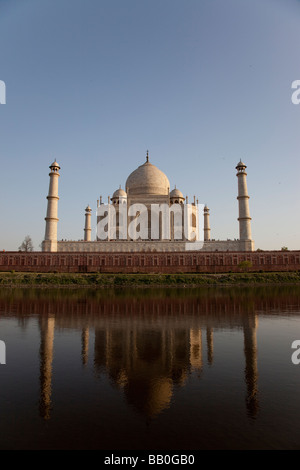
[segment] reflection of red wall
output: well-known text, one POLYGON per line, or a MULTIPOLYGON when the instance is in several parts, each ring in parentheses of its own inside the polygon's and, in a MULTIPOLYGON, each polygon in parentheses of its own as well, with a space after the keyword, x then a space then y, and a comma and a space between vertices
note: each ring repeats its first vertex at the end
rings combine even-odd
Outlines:
POLYGON ((56 253, 50 253, 34 252, 30 253, 18 252, 6 252, 0 253, 0 271, 39 272, 90 272, 129 273, 139 272, 150 273, 180 273, 187 272, 192 273, 201 272, 206 273, 237 272, 241 271, 240 263, 247 260, 252 263, 252 267, 246 270, 254 272, 261 271, 291 271, 300 270, 300 251, 289 251, 285 252, 279 251, 249 252, 194 252, 161 253, 56 253))
POLYGON ((97 324, 104 319, 113 321, 112 327, 118 328, 121 321, 125 322, 130 318, 152 327, 165 322, 175 322, 178 327, 186 321, 187 327, 191 328, 195 324, 199 325, 199 321, 207 326, 232 326, 241 325, 245 315, 250 314, 250 316, 260 313, 278 314, 284 310, 286 315, 297 316, 300 306, 299 290, 289 286, 287 290, 277 291, 275 296, 273 289, 264 290, 258 287, 259 291, 239 292, 229 289, 216 295, 215 292, 206 290, 202 297, 197 294, 192 297, 189 291, 186 296, 180 296, 176 292, 168 297, 162 289, 160 294, 150 292, 149 298, 145 297, 145 292, 140 293, 141 297, 103 297, 103 291, 93 297, 90 291, 81 291, 80 296, 76 290, 73 297, 70 290, 53 295, 47 291, 40 290, 37 295, 36 291, 31 293, 27 290, 16 292, 13 296, 9 290, 2 291, 0 297, 0 316, 15 315, 22 317, 38 316, 55 316, 57 320, 57 325, 76 328, 82 327, 83 320, 89 325, 97 324))

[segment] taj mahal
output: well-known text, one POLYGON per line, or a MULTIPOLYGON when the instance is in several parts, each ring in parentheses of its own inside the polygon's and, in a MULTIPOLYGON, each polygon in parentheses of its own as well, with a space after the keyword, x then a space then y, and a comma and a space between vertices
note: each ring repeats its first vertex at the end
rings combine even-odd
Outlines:
POLYGON ((42 243, 42 252, 49 252, 65 253, 76 252, 105 253, 114 252, 182 252, 188 249, 196 251, 212 252, 216 251, 247 252, 254 251, 254 242, 251 235, 251 220, 249 208, 249 197, 247 187, 247 179, 246 166, 241 160, 236 166, 238 185, 238 209, 239 239, 214 240, 211 236, 210 219, 210 209, 206 206, 201 205, 196 197, 190 202, 176 186, 172 190, 168 177, 156 166, 150 162, 149 154, 147 150, 146 161, 129 175, 123 190, 121 185, 105 203, 101 195, 97 202, 97 207, 95 217, 95 234, 92 228, 92 208, 88 205, 85 210, 84 237, 79 241, 58 240, 57 234, 58 226, 58 208, 59 196, 58 187, 60 167, 56 160, 50 166, 50 179, 47 208, 45 237, 42 243), (168 219, 163 219, 163 208, 168 208, 168 219), (96 228, 102 224, 104 236, 101 236, 96 228), (140 208, 145 208, 144 214, 140 208), (113 217, 108 215, 113 212, 113 217), (135 236, 130 235, 133 231, 135 236))

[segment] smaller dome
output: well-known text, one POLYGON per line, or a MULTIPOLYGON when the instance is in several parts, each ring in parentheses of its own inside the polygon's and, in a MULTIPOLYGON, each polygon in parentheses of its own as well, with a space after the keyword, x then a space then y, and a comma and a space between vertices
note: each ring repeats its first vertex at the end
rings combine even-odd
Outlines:
POLYGON ((184 199, 183 195, 181 191, 178 189, 176 188, 172 190, 170 194, 170 198, 177 198, 184 199))
POLYGON ((88 205, 85 210, 87 212, 91 212, 92 210, 90 206, 88 205))
POLYGON ((119 198, 127 198, 127 194, 121 187, 113 193, 113 195, 112 199, 119 198))

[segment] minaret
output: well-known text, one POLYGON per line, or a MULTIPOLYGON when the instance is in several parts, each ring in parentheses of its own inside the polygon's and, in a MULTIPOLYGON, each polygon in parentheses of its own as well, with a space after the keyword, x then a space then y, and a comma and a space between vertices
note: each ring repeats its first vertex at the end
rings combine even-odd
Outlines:
POLYGON ((44 238, 42 249, 44 251, 57 252, 57 234, 58 212, 58 182, 60 174, 59 175, 60 166, 56 161, 49 166, 51 171, 49 175, 50 176, 49 193, 47 197, 48 201, 46 221, 45 240, 44 238))
POLYGON ((205 204, 204 211, 204 241, 209 241, 210 239, 210 218, 209 209, 205 204))
POLYGON ((92 210, 89 205, 88 205, 86 209, 85 210, 85 222, 84 237, 84 241, 91 241, 91 214, 92 210))
POLYGON ((246 178, 247 174, 245 170, 247 167, 241 160, 236 167, 238 180, 238 196, 237 198, 239 202, 239 219, 238 217, 239 225, 239 232, 240 240, 244 242, 249 240, 250 244, 244 244, 244 250, 252 250, 251 227, 251 220, 249 208, 249 197, 247 187, 247 182, 246 178))

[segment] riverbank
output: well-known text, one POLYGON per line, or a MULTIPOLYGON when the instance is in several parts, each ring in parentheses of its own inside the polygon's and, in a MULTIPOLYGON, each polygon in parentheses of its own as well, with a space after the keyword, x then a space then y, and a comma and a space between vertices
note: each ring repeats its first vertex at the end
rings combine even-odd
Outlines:
POLYGON ((294 272, 251 273, 202 274, 97 274, 76 274, 46 273, 0 273, 0 287, 56 287, 54 288, 62 287, 66 288, 79 287, 99 288, 116 287, 188 287, 211 286, 254 285, 291 284, 290 285, 300 284, 300 271, 294 272))

